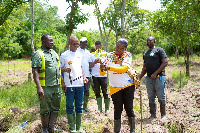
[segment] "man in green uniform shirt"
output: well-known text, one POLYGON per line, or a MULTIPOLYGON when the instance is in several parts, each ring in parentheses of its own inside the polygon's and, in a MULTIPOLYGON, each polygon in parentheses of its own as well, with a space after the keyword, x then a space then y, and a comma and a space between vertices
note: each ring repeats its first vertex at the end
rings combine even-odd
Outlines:
POLYGON ((42 125, 42 132, 44 133, 48 133, 62 131, 55 128, 55 123, 57 119, 60 108, 61 95, 60 90, 60 82, 61 80, 60 73, 61 75, 59 58, 56 52, 52 49, 53 47, 53 40, 52 36, 48 34, 44 34, 41 39, 42 43, 42 47, 34 53, 33 57, 32 58, 32 71, 34 80, 37 86, 37 94, 39 98, 40 104, 40 110, 42 125))

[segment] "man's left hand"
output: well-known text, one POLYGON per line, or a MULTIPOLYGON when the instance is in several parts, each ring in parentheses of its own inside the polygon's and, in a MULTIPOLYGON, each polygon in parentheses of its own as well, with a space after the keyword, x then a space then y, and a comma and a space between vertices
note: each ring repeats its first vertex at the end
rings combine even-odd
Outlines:
POLYGON ((84 80, 84 83, 88 83, 88 79, 86 78, 82 79, 84 80))
POLYGON ((65 93, 67 89, 66 85, 64 84, 62 84, 63 93, 65 93))

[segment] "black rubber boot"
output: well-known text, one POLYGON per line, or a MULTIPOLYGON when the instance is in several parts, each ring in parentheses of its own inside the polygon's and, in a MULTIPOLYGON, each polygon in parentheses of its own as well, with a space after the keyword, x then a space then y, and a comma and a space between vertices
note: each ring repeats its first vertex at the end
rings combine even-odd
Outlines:
POLYGON ((41 114, 42 130, 42 133, 49 133, 48 130, 49 116, 51 115, 47 114, 49 115, 43 115, 41 114))
POLYGON ((130 127, 130 133, 135 133, 135 117, 128 117, 128 119, 130 127))
POLYGON ((156 118, 156 104, 149 104, 150 110, 150 114, 151 114, 150 118, 156 118))
POLYGON ((119 120, 114 120, 114 133, 121 133, 120 128, 121 130, 121 119, 117 119, 119 120))
POLYGON ((166 104, 160 104, 160 109, 161 115, 161 119, 165 119, 166 117, 166 104))
POLYGON ((56 129, 55 126, 55 125, 58 115, 59 114, 55 112, 51 112, 50 114, 49 125, 49 133, 59 132, 63 132, 64 131, 60 129, 56 129))

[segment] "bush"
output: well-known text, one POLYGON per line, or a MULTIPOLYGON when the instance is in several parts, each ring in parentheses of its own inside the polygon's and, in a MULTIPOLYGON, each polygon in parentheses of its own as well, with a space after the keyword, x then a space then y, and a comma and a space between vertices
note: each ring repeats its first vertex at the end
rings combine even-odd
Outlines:
POLYGON ((22 46, 19 45, 19 43, 12 43, 8 44, 8 46, 6 48, 6 52, 7 50, 8 56, 10 56, 12 58, 19 58, 22 52, 22 46))

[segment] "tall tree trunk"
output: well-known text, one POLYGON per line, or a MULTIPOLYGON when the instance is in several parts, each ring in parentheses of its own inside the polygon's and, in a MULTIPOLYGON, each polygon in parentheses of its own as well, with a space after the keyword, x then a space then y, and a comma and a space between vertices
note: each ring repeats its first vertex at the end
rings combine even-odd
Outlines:
MULTIPOLYGON (((105 42, 104 50, 108 52, 110 50, 108 49, 108 38, 104 24, 103 25, 104 34, 105 34, 106 42, 105 42)), ((103 23, 103 22, 102 22, 103 23)))
POLYGON ((100 34, 101 38, 104 48, 105 51, 105 44, 106 46, 105 42, 102 32, 101 26, 100 19, 99 15, 100 15, 100 10, 99 9, 97 0, 96 0, 95 7, 99 14, 97 15, 97 17, 99 29, 100 34))
POLYGON ((75 0, 77 1, 72 1, 71 12, 69 23, 69 30, 67 36, 66 50, 67 49, 69 49, 68 43, 69 41, 69 39, 71 35, 73 30, 72 25, 73 18, 74 10, 75 7, 79 0, 75 0))
MULTIPOLYGON (((117 30, 117 18, 115 16, 114 21, 114 25, 116 37, 116 42, 118 40, 118 36, 119 34, 117 30)), ((115 10, 115 14, 119 14, 118 13, 121 9, 122 5, 121 7, 122 3, 119 4, 118 7, 116 7, 114 2, 113 0, 113 5, 115 10)))
POLYGON ((35 51, 33 42, 34 32, 34 0, 32 0, 32 10, 31 14, 32 12, 31 17, 31 43, 32 55, 35 51))
POLYGON ((127 0, 122 0, 122 7, 121 20, 121 27, 122 33, 121 37, 124 38, 125 38, 125 29, 124 22, 125 16, 124 18, 125 13, 126 1, 127 0))
POLYGON ((186 69, 186 74, 189 78, 190 76, 190 72, 189 65, 190 67, 189 56, 190 56, 189 53, 188 47, 185 47, 184 49, 185 53, 186 61, 185 59, 186 69))
POLYGON ((69 44, 68 46, 69 42, 69 41, 71 34, 68 34, 67 36, 66 49, 67 51, 69 48, 69 44))
POLYGON ((179 59, 179 51, 178 46, 176 46, 176 50, 175 54, 177 59, 179 59))
MULTIPOLYGON (((189 44, 186 44, 184 49, 186 58, 185 62, 186 66, 186 74, 189 78, 190 77, 189 64, 190 66, 189 58, 190 54, 189 56, 189 46, 188 48, 189 44)), ((187 33, 187 38, 189 42, 189 33, 188 20, 188 9, 187 8, 188 4, 186 3, 185 2, 186 6, 185 14, 186 22, 186 28, 188 32, 187 33)))
POLYGON ((95 5, 95 7, 98 12, 97 18, 98 22, 99 29, 102 42, 103 42, 103 46, 104 50, 105 51, 109 52, 108 42, 108 38, 110 34, 109 35, 109 32, 107 36, 106 30, 103 19, 101 22, 100 16, 101 14, 101 13, 99 8, 97 0, 94 2, 96 2, 95 5), (104 38, 101 27, 101 23, 102 21, 103 28, 104 33, 105 37, 106 38, 104 38))

